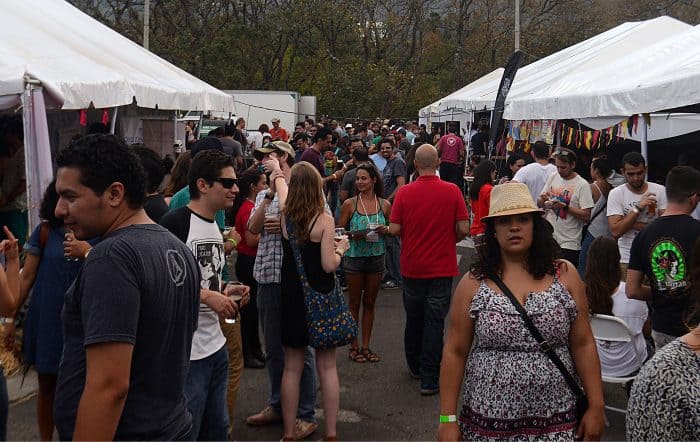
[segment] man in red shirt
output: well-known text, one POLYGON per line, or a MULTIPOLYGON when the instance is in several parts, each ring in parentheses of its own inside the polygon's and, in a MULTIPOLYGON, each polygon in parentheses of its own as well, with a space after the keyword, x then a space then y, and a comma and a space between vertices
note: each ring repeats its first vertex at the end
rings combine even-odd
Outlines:
POLYGON ((282 141, 286 142, 289 140, 289 136, 287 132, 284 128, 280 127, 280 119, 276 117, 271 120, 273 128, 269 131, 272 137, 272 141, 282 141))
POLYGON ((451 125, 448 128, 449 133, 441 138, 436 146, 440 162, 439 170, 441 179, 456 184, 458 188, 463 189, 462 165, 465 154, 465 146, 463 140, 455 134, 457 128, 451 125))
POLYGON ((449 310, 453 278, 458 275, 456 255, 456 243, 465 238, 468 232, 468 216, 465 202, 460 189, 451 183, 442 181, 434 174, 439 162, 436 149, 427 143, 416 149, 414 164, 420 176, 416 181, 399 189, 396 195, 390 218, 390 234, 400 236, 402 243, 400 266, 404 285, 403 298, 406 315, 404 342, 407 363, 412 376, 421 379, 421 395, 433 395, 439 392, 438 382, 443 341, 444 320, 449 310))

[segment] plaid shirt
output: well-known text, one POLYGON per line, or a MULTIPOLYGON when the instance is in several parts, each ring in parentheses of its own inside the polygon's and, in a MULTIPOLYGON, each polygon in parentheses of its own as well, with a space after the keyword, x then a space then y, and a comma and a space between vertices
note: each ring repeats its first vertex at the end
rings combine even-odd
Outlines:
MULTIPOLYGON (((254 279, 260 284, 280 283, 281 281, 283 250, 282 245, 282 233, 267 234, 263 229, 261 232, 261 237, 258 246, 253 272, 254 279)), ((265 216, 280 216, 279 200, 276 193, 274 198, 268 206, 265 212, 265 216)), ((257 196, 252 214, 263 204, 265 194, 268 190, 262 190, 257 196)), ((325 206, 325 212, 332 216, 328 203, 326 201, 325 206)))
MULTIPOLYGON (((282 246, 282 237, 281 233, 268 234, 262 229, 253 271, 253 277, 258 283, 262 284, 281 283, 281 276, 283 251, 282 246)), ((276 195, 265 210, 265 216, 279 216, 280 212, 278 196, 276 195)), ((256 198, 254 212, 263 204, 266 190, 259 192, 256 198)))

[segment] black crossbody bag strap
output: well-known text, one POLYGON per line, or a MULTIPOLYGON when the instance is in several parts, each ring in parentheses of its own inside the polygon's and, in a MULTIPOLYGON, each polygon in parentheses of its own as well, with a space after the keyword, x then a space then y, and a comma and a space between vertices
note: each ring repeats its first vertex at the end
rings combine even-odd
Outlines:
POLYGON ((605 203, 597 212, 596 211, 590 219, 588 223, 583 227, 584 232, 585 231, 589 228, 592 223, 602 212, 606 210, 607 203, 607 199, 605 203))
POLYGON ((523 320, 526 327, 532 335, 539 345, 541 351, 546 354, 559 370, 562 374, 566 382, 576 397, 580 397, 585 394, 579 385, 549 344, 543 337, 530 318, 522 305, 518 301, 510 290, 498 276, 493 275, 489 277, 501 290, 508 298, 515 307, 523 320))

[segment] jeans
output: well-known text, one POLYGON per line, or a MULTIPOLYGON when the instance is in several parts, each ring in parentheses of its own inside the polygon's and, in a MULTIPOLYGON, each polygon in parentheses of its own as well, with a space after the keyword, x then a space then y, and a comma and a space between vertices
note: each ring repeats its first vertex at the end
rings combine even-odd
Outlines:
MULTIPOLYGON (((281 294, 281 285, 276 283, 268 284, 260 283, 258 287, 258 304, 263 332, 266 355, 266 366, 270 388, 269 404, 281 415, 281 406, 280 397, 281 383, 284 367, 284 356, 281 333, 281 316, 280 312, 281 294)), ((297 417, 305 421, 314 422, 314 410, 316 399, 316 386, 315 355, 311 347, 306 347, 304 358, 304 367, 300 383, 300 389, 299 406, 297 412, 297 417)))
POLYGON ((386 244, 386 266, 387 274, 384 279, 387 281, 394 281, 401 286, 402 283, 402 279, 400 271, 400 261, 401 243, 400 238, 391 236, 385 236, 386 244))
POLYGON ((241 319, 241 332, 243 353, 244 357, 257 356, 262 353, 259 332, 259 315, 257 299, 258 285, 253 276, 253 270, 255 257, 238 253, 235 265, 236 275, 240 282, 250 287, 250 300, 246 306, 240 311, 241 319))
POLYGON ((7 440, 7 425, 9 410, 9 399, 7 386, 6 379, 4 374, 4 370, 0 366, 0 441, 4 441, 7 440))
POLYGON ((579 256, 579 263, 577 268, 580 276, 583 279, 585 271, 587 259, 587 254, 590 247, 595 238, 593 236, 590 232, 586 232, 586 236, 582 240, 581 248, 579 256))
POLYGON ((229 434, 233 434, 234 426, 233 419, 237 395, 244 367, 241 333, 242 329, 242 324, 240 320, 233 324, 229 324, 221 321, 222 332, 226 338, 226 347, 229 360, 227 374, 226 403, 230 426, 229 430, 229 434))
POLYGON ((403 278, 403 300, 406 313, 406 321, 404 337, 405 354, 408 366, 412 373, 420 373, 422 384, 438 384, 443 344, 444 321, 449 310, 452 288, 452 277, 425 279, 403 278))
POLYGON ((228 352, 225 345, 220 349, 206 358, 191 361, 185 385, 185 396, 187 400, 187 406, 193 417, 191 440, 227 440, 227 429, 229 424, 227 410, 226 398, 228 371, 228 352))

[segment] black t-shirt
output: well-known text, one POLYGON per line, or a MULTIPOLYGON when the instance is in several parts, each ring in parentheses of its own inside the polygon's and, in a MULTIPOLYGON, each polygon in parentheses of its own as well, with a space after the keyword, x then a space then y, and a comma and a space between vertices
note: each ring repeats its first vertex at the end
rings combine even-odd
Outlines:
POLYGON ((133 350, 128 394, 115 434, 115 440, 179 440, 190 431, 192 418, 186 407, 184 387, 188 370, 192 337, 197 325, 200 279, 199 270, 192 254, 175 236, 159 225, 143 224, 122 228, 112 233, 94 247, 73 284, 66 294, 62 318, 64 333, 64 350, 59 370, 54 407, 55 424, 61 440, 72 440, 79 402, 85 385, 86 369, 86 347, 96 344, 114 342, 133 344, 133 350))
POLYGON ((651 296, 652 329, 674 336, 681 336, 689 331, 683 323, 692 305, 692 299, 689 288, 691 264, 689 260, 694 245, 700 236, 700 222, 687 215, 672 215, 660 217, 653 221, 634 238, 631 248, 628 268, 642 272, 650 280, 651 296))
POLYGON ((157 223, 163 215, 169 211, 169 208, 162 195, 159 194, 155 195, 147 196, 146 200, 144 203, 144 209, 149 217, 150 218, 157 223))
POLYGON ((488 134, 485 132, 478 132, 473 135, 470 141, 470 146, 474 155, 486 155, 484 144, 488 145, 488 134))

